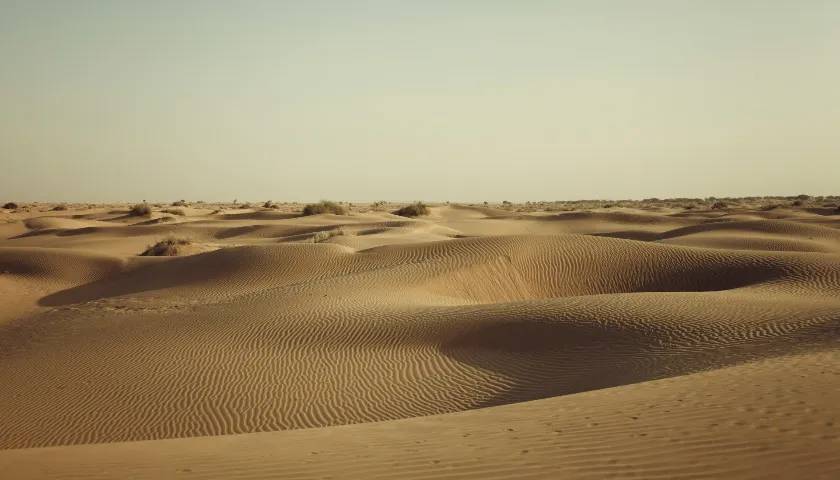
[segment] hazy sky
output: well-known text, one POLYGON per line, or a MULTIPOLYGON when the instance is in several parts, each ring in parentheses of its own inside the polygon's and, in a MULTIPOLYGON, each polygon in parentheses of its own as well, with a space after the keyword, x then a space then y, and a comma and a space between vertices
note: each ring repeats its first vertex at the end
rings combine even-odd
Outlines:
POLYGON ((489 1, 130 1, 0 1, 0 200, 113 201, 192 199, 239 200, 519 200, 773 194, 840 194, 840 1, 677 1, 489 1))

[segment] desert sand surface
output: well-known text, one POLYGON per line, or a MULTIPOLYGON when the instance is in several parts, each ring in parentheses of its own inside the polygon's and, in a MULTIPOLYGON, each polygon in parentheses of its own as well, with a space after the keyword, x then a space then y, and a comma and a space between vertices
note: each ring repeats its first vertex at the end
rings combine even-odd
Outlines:
POLYGON ((401 204, 344 204, 345 214, 301 215, 302 204, 158 204, 132 214, 132 205, 21 204, 0 213, 0 477, 19 479, 62 478, 235 479, 278 478, 663 478, 840 478, 840 197, 715 199, 430 205, 428 214, 409 218, 392 213, 401 204), (148 247, 167 238, 163 255, 141 255, 148 247))

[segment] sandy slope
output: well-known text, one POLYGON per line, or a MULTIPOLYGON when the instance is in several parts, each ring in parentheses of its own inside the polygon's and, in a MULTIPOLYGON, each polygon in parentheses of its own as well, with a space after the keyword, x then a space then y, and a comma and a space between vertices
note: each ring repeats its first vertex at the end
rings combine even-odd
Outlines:
POLYGON ((284 210, 215 211, 192 207, 170 222, 130 217, 117 207, 81 211, 8 213, 0 235, 0 342, 0 468, 20 478, 183 478, 321 478, 404 478, 625 477, 834 478, 840 474, 840 439, 840 216, 820 215, 807 210, 661 213, 629 209, 527 215, 482 207, 435 207, 429 217, 408 219, 381 212, 301 217, 284 210), (169 234, 191 237, 197 253, 178 257, 137 257, 146 244, 169 234))

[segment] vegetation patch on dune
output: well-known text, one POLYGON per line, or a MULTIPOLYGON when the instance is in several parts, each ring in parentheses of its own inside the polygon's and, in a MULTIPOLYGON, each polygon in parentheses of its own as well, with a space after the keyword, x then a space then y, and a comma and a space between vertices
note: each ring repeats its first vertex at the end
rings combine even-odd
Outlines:
POLYGON ((178 256, 182 247, 192 244, 190 240, 185 238, 169 237, 167 238, 147 247, 145 251, 140 254, 140 256, 178 256))
POLYGON ((416 203, 409 205, 403 207, 393 212, 396 215, 407 217, 414 217, 426 215, 430 213, 428 206, 421 202, 416 202, 416 203))
POLYGON ((302 213, 306 216, 329 213, 337 215, 347 215, 346 208, 335 202, 323 200, 321 202, 313 204, 309 204, 305 206, 302 213))
POLYGON ((351 236, 355 234, 343 228, 336 228, 336 229, 320 231, 314 233, 312 237, 312 243, 320 243, 325 241, 333 237, 338 236, 351 236))
POLYGON ((186 216, 186 212, 182 209, 178 208, 167 208, 169 209, 165 209, 161 210, 162 213, 166 213, 174 215, 182 216, 186 216))
POLYGON ((13 202, 8 202, 4 204, 3 207, 5 209, 13 210, 18 208, 18 204, 17 204, 13 202))
POLYGON ((136 216, 147 216, 151 215, 152 211, 151 207, 146 203, 141 203, 133 206, 129 211, 129 215, 136 216))

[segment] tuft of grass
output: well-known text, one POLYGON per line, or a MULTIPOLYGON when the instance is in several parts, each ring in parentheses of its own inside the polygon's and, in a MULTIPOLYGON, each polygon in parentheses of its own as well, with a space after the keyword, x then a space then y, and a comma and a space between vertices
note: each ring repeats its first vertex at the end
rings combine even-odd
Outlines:
POLYGON ((171 206, 176 207, 184 207, 188 206, 188 204, 184 199, 173 202, 172 202, 171 206))
POLYGON ((5 209, 14 210, 20 207, 17 204, 13 202, 8 202, 4 204, 2 208, 5 209))
POLYGON ((174 215, 182 216, 186 216, 186 212, 182 209, 178 209, 168 208, 170 209, 165 209, 161 210, 162 213, 166 213, 174 215))
POLYGON ((167 238, 147 247, 145 251, 140 254, 140 256, 177 256, 180 252, 180 247, 186 246, 192 243, 189 239, 183 238, 169 237, 167 238))
POLYGON ((338 236, 350 236, 354 234, 349 231, 344 229, 343 226, 335 229, 315 232, 312 237, 312 243, 320 243, 325 241, 333 237, 338 236))
POLYGON ((345 208, 337 203, 330 201, 322 200, 321 202, 314 204, 309 204, 305 206, 302 212, 304 216, 314 215, 327 213, 331 213, 337 215, 346 215, 346 211, 345 208))
POLYGON ((133 216, 150 216, 152 212, 151 207, 146 203, 142 203, 134 205, 130 210, 129 214, 133 216))
POLYGON ((424 203, 420 202, 416 202, 416 203, 403 207, 393 212, 393 214, 406 217, 415 217, 424 215, 428 215, 430 212, 429 208, 424 203))

